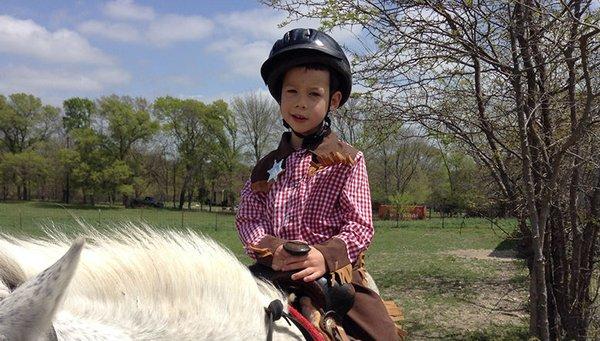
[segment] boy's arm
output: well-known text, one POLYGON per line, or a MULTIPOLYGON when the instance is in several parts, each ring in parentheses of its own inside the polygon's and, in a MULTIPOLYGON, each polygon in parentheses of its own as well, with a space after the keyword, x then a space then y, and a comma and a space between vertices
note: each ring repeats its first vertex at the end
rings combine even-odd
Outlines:
POLYGON ((266 194, 262 192, 254 192, 251 188, 251 182, 247 181, 241 193, 241 197, 239 207, 236 216, 236 226, 241 241, 247 254, 258 262, 265 265, 270 266, 274 255, 278 247, 288 241, 268 234, 269 227, 271 223, 267 218, 266 199, 266 194))
POLYGON ((366 167, 363 155, 359 152, 353 165, 340 196, 340 208, 342 212, 344 223, 339 233, 328 240, 314 246, 322 253, 325 260, 328 272, 334 272, 356 261, 360 253, 366 250, 371 242, 374 233, 372 219, 371 198, 366 167))

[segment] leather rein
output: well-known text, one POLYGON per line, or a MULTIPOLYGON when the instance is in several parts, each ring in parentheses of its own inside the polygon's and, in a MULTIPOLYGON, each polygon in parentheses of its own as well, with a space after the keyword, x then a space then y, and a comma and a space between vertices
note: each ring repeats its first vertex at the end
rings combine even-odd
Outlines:
POLYGON ((295 317, 291 314, 285 312, 282 302, 278 298, 269 304, 265 311, 267 315, 268 323, 267 341, 272 341, 274 325, 274 321, 276 321, 283 317, 291 327, 290 321, 293 322, 303 335, 306 341, 316 341, 320 339, 313 337, 313 333, 302 323, 295 317))

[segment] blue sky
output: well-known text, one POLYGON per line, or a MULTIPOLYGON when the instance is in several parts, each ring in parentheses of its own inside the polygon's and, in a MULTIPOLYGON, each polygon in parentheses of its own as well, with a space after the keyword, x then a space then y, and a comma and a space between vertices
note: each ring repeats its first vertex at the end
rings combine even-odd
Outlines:
MULTIPOLYGON (((302 21, 283 28, 276 27, 286 15, 250 0, 222 1, 148 1, 136 0, 84 1, 43 1, 3 0, 0 12, 0 94, 7 95, 16 92, 32 93, 48 104, 60 105, 64 99, 75 96, 95 98, 114 93, 122 95, 141 96, 150 99, 165 95, 211 101, 220 98, 228 100, 234 96, 253 91, 266 91, 258 69, 266 57, 274 41, 293 26, 314 27, 320 24, 316 21, 302 21)), ((341 30, 330 33, 341 43, 353 44, 354 36, 352 32, 341 30)))

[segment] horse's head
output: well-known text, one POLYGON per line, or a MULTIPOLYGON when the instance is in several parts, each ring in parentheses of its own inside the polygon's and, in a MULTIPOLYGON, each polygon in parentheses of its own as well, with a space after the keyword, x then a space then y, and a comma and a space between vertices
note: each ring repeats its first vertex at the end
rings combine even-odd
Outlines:
POLYGON ((27 281, 21 269, 11 260, 7 257, 0 256, 0 340, 45 340, 44 335, 51 335, 52 319, 75 272, 84 243, 83 239, 77 239, 64 256, 51 266, 36 276, 27 281))

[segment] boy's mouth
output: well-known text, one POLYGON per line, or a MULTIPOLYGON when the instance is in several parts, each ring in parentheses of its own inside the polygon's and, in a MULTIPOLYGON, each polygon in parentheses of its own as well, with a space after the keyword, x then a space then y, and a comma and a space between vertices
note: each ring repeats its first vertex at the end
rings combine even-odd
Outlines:
POLYGON ((299 115, 291 114, 290 115, 294 120, 301 121, 307 120, 307 118, 299 115))

